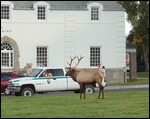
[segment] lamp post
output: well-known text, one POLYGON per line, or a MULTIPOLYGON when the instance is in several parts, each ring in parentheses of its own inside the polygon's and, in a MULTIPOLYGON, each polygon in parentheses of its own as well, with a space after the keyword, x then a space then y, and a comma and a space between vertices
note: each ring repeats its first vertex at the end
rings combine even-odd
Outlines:
POLYGON ((126 67, 124 67, 124 82, 125 84, 126 74, 126 67))

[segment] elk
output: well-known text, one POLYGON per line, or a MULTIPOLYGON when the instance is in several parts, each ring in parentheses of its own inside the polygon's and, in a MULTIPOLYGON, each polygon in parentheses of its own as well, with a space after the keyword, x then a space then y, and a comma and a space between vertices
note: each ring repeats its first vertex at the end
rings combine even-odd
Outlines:
POLYGON ((94 82, 98 83, 99 87, 99 92, 98 99, 100 98, 101 92, 102 90, 102 99, 104 99, 104 88, 101 83, 102 83, 102 79, 104 78, 104 75, 102 71, 98 68, 94 70, 88 70, 84 69, 80 70, 77 70, 76 67, 79 63, 84 57, 80 56, 80 58, 76 56, 73 57, 73 59, 70 55, 71 61, 70 63, 67 62, 69 66, 67 69, 69 69, 67 73, 64 75, 69 76, 73 79, 73 80, 79 84, 80 88, 80 99, 82 99, 82 91, 84 94, 84 100, 85 98, 85 85, 89 84, 93 82, 94 82), (77 57, 78 61, 74 67, 71 67, 73 60, 75 60, 77 57))

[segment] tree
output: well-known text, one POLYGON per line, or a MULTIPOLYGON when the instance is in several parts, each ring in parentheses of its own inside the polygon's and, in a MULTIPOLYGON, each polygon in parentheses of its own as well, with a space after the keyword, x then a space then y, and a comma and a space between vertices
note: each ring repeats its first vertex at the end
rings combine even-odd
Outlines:
POLYGON ((146 67, 146 70, 149 71, 149 1, 119 1, 118 3, 124 8, 127 14, 127 21, 132 24, 133 28, 130 32, 129 36, 127 37, 127 41, 128 39, 130 43, 131 42, 136 45, 138 49, 137 50, 138 57, 139 57, 141 61, 142 59, 146 67))

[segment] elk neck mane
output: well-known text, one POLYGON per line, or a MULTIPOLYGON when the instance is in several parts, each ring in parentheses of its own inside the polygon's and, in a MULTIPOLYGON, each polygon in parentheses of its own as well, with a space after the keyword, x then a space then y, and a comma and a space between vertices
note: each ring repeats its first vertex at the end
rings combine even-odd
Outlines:
POLYGON ((76 82, 77 82, 76 78, 77 74, 81 71, 74 69, 71 71, 71 75, 70 75, 72 79, 76 82))

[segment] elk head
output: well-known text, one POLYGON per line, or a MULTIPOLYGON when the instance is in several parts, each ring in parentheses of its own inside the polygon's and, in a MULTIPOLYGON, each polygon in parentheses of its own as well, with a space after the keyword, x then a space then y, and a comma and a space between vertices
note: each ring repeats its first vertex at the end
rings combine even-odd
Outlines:
POLYGON ((69 66, 69 67, 66 68, 70 70, 64 75, 69 76, 70 76, 73 71, 75 71, 76 67, 80 62, 82 58, 85 58, 81 56, 80 55, 80 59, 78 56, 74 56, 73 59, 70 55, 70 59, 71 59, 70 63, 67 62, 69 66), (73 62, 77 57, 78 60, 77 63, 76 62, 74 67, 71 66, 73 62))

